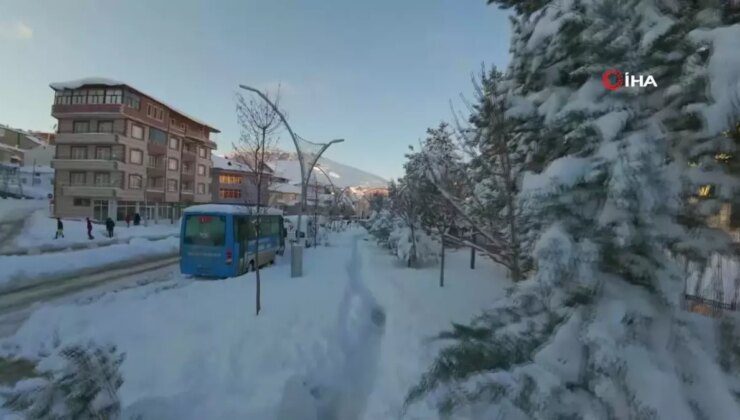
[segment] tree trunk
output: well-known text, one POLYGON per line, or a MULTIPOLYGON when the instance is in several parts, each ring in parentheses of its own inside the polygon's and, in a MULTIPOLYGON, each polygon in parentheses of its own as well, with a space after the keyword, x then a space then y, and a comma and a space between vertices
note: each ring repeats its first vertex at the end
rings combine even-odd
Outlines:
MULTIPOLYGON (((472 245, 471 247, 470 265, 470 269, 475 269, 475 258, 476 254, 475 249, 472 245)), ((475 243, 476 241, 476 233, 472 233, 472 242, 475 243)))
POLYGON ((440 265, 440 283, 439 283, 441 288, 444 287, 444 280, 445 258, 445 238, 444 234, 446 233, 446 228, 445 230, 441 236, 441 247, 440 258, 441 256, 440 265))
POLYGON ((507 220, 510 232, 510 238, 509 245, 511 253, 510 270, 512 281, 520 281, 522 275, 520 265, 520 244, 518 238, 515 201, 513 188, 514 184, 512 177, 512 171, 508 147, 500 134, 499 136, 501 143, 500 151, 502 162, 504 189, 506 201, 507 213, 507 220))

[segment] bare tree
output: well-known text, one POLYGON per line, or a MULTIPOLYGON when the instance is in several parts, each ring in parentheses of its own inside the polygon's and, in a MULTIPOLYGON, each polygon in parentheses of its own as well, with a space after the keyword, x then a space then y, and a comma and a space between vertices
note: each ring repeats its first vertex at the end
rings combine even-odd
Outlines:
MULTIPOLYGON (((246 100, 241 94, 237 94, 237 102, 236 106, 237 118, 240 128, 240 135, 239 142, 233 145, 235 151, 234 160, 250 167, 254 174, 254 181, 256 192, 255 214, 252 218, 255 235, 255 248, 254 267, 256 278, 256 315, 259 315, 261 308, 261 289, 259 255, 261 232, 261 224, 264 208, 263 203, 268 203, 269 187, 272 176, 268 171, 266 160, 274 152, 278 139, 277 133, 282 123, 278 110, 280 99, 279 89, 271 100, 277 107, 273 107, 268 103, 260 99, 254 99, 246 100)), ((249 193, 245 198, 246 204, 249 205, 249 193)))

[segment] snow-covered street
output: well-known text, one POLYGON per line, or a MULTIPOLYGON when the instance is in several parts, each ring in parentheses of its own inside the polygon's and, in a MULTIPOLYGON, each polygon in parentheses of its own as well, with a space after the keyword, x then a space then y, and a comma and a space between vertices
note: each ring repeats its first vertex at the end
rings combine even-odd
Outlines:
POLYGON ((398 418, 408 389, 431 362, 438 347, 425 341, 454 322, 465 322, 499 295, 508 284, 501 270, 486 261, 473 272, 468 267, 468 250, 450 253, 449 284, 441 290, 437 283, 438 268, 407 269, 369 240, 364 230, 359 228, 330 236, 330 246, 308 249, 304 277, 291 279, 288 255, 263 271, 263 313, 254 317, 254 273, 221 281, 200 281, 184 278, 96 296, 84 302, 66 302, 38 307, 15 335, 0 342, 1 357, 40 360, 41 354, 60 346, 92 340, 100 344, 115 344, 126 356, 122 369, 124 383, 120 390, 124 415, 163 419, 242 418, 310 418, 398 418))

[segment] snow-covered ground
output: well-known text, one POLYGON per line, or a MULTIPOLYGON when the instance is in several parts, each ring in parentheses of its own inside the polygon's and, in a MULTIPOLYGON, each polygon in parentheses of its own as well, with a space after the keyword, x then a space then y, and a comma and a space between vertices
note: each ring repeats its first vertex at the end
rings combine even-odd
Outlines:
POLYGON ((397 417, 408 389, 418 380, 439 348, 426 339, 449 327, 451 321, 464 322, 502 295, 508 283, 502 270, 479 257, 477 270, 468 269, 468 250, 450 253, 445 289, 438 288, 438 267, 414 270, 399 266, 395 259, 366 239, 366 233, 359 229, 333 235, 329 246, 306 249, 303 278, 290 278, 289 254, 262 272, 263 311, 257 318, 254 314, 254 273, 221 281, 196 281, 184 278, 166 287, 151 285, 106 295, 82 305, 65 304, 44 306, 35 311, 15 335, 0 342, 0 356, 39 359, 39 354, 57 345, 91 341, 114 344, 127 355, 121 369, 125 380, 120 392, 125 418, 142 414, 144 418, 171 419, 234 418, 284 419, 355 418, 377 419, 397 417))
MULTIPOLYGON (((107 235, 104 224, 93 224, 93 240, 88 239, 86 221, 82 220, 63 219, 64 231, 64 238, 54 239, 57 220, 49 216, 48 209, 42 209, 34 212, 27 218, 22 231, 17 235, 14 245, 19 248, 27 248, 47 245, 60 246, 82 243, 100 243, 111 242, 107 235)), ((128 228, 124 222, 117 222, 114 231, 114 239, 123 239, 137 237, 158 237, 179 234, 180 224, 177 220, 174 224, 167 221, 157 224, 150 222, 147 227, 142 224, 136 227, 132 222, 128 228)))
POLYGON ((10 256, 6 255, 0 257, 0 291, 12 289, 28 284, 39 281, 45 277, 50 276, 57 278, 66 274, 73 274, 79 270, 101 266, 114 263, 159 256, 170 256, 176 253, 179 248, 179 238, 170 237, 165 239, 151 241, 143 238, 134 238, 126 244, 118 244, 102 247, 81 250, 33 255, 10 256))
POLYGON ((6 198, 7 199, 0 198, 0 222, 15 221, 24 218, 29 213, 39 209, 48 208, 48 201, 44 200, 18 199, 6 198))

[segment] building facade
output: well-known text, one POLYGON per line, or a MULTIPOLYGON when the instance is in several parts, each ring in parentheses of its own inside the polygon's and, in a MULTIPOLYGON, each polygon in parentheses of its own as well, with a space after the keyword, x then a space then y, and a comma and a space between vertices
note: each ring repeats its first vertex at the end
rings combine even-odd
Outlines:
MULTIPOLYGON (((212 184, 211 190, 212 194, 212 202, 219 203, 257 205, 257 173, 253 170, 251 166, 237 160, 215 155, 213 155, 212 184)), ((268 204, 270 191, 267 189, 271 182, 271 169, 267 167, 264 171, 265 177, 263 181, 262 190, 260 196, 260 201, 263 206, 268 204)))
POLYGON ((28 150, 47 145, 46 142, 30 133, 19 129, 16 129, 0 124, 0 163, 20 165, 24 165, 24 153, 28 150))
POLYGON ((194 203, 211 202, 211 151, 217 147, 209 136, 219 131, 124 83, 107 79, 93 78, 49 85, 56 92, 51 115, 58 120, 56 138, 56 154, 51 166, 56 170, 54 192, 54 214, 59 217, 90 217, 98 221, 108 217, 119 220, 136 213, 149 220, 174 220, 180 217, 181 208, 194 203))

